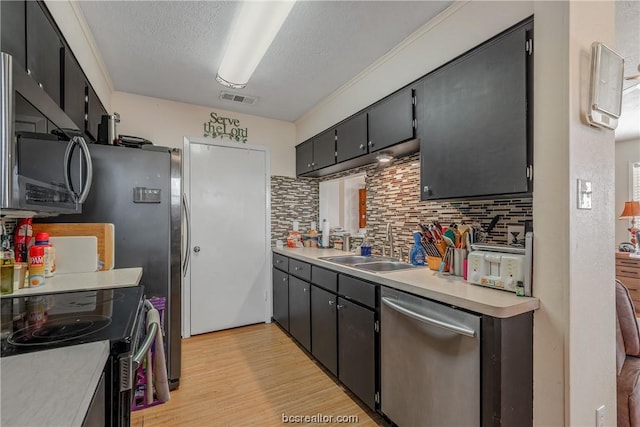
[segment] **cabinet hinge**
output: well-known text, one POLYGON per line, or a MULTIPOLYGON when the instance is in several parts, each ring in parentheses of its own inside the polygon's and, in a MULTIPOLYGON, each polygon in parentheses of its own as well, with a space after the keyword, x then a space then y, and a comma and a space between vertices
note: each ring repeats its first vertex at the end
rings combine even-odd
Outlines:
POLYGON ((412 99, 412 103, 414 106, 417 105, 417 100, 416 96, 413 96, 412 99))
POLYGON ((526 40, 525 47, 525 51, 529 54, 527 55, 532 55, 533 51, 533 40, 530 38, 526 40))
POLYGON ((417 123, 415 119, 413 119, 412 124, 413 128, 416 129, 417 127, 417 123))
POLYGON ((533 169, 532 165, 528 165, 526 169, 526 175, 528 180, 532 181, 533 177, 533 169))
POLYGON ((334 157, 338 158, 337 157, 338 154, 336 150, 334 153, 334 157))
POLYGON ((379 392, 375 392, 374 399, 375 403, 379 404, 380 402, 380 394, 379 392))
POLYGON ((377 319, 374 323, 374 331, 377 333, 379 333, 379 322, 377 319))

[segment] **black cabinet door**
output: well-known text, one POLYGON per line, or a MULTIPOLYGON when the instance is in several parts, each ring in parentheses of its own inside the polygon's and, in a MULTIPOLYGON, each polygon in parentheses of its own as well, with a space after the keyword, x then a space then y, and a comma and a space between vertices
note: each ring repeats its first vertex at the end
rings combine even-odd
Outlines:
POLYGON ((26 39, 25 34, 26 12, 26 2, 23 0, 18 1, 12 0, 2 0, 0 3, 0 50, 11 55, 14 61, 22 70, 26 69, 26 39))
POLYGON ((414 138, 414 134, 413 93, 411 88, 406 88, 394 94, 372 107, 368 114, 369 145, 369 152, 374 152, 407 140, 414 138))
POLYGON ((339 379, 370 408, 375 409, 375 385, 376 381, 375 358, 375 312, 338 297, 338 319, 339 379))
POLYGON ((289 331, 289 295, 288 274, 273 267, 273 317, 285 330, 289 331))
POLYGON ((320 169, 335 164, 336 160, 335 155, 335 130, 331 128, 331 130, 324 132, 313 139, 313 163, 312 161, 313 170, 320 169))
POLYGON ((87 83, 81 68, 78 63, 69 51, 65 51, 64 74, 63 108, 65 112, 78 128, 79 130, 84 131, 85 125, 86 91, 87 83))
POLYGON ((310 305, 310 284, 293 276, 289 275, 289 331, 294 338, 304 347, 311 352, 311 328, 310 305))
POLYGON ((528 191, 527 165, 527 55, 525 51, 526 27, 520 27, 476 49, 424 78, 417 86, 418 135, 421 141, 421 200, 521 193, 528 191))
POLYGON ((311 320, 312 354, 330 371, 335 375, 338 375, 337 346, 337 321, 336 302, 337 296, 320 288, 312 285, 311 288, 311 320))
POLYGON ((296 175, 300 175, 304 174, 313 170, 313 140, 309 140, 301 144, 296 147, 296 175))
POLYGON ((97 95, 91 86, 87 86, 87 112, 88 110, 85 132, 93 141, 97 141, 98 137, 98 126, 101 121, 101 115, 106 114, 104 111, 97 95))
POLYGON ((365 112, 361 114, 353 117, 341 124, 337 128, 337 139, 336 143, 337 161, 339 163, 368 153, 367 124, 367 116, 365 112))
POLYGON ((26 1, 26 48, 27 70, 30 75, 59 106, 61 98, 61 62, 62 44, 54 27, 45 14, 39 3, 34 1, 26 1))

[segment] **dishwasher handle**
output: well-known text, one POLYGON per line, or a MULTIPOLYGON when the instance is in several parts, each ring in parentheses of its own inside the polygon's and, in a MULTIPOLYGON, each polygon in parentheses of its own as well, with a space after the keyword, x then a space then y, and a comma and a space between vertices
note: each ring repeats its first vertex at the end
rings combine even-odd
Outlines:
POLYGON ((401 305, 397 300, 387 297, 382 297, 382 303, 394 310, 402 314, 429 325, 438 327, 455 333, 473 338, 476 336, 476 331, 472 329, 462 326, 453 324, 429 317, 415 312, 401 305))

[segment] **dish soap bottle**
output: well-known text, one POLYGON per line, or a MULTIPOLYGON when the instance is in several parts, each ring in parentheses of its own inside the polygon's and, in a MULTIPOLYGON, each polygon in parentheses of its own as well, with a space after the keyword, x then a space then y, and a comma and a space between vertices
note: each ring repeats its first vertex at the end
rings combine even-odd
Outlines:
POLYGON ((412 264, 417 266, 421 266, 425 265, 426 257, 426 253, 421 243, 421 237, 418 231, 413 233, 414 241, 414 245, 411 250, 410 255, 410 259, 412 264))

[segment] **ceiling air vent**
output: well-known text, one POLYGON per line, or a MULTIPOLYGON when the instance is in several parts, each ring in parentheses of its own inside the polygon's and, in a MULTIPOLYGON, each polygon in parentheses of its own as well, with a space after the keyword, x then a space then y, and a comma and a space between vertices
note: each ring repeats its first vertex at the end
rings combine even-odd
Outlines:
POLYGON ((221 91, 220 95, 220 99, 228 101, 236 102, 251 105, 253 105, 257 102, 258 98, 249 96, 235 94, 223 91, 221 91))

